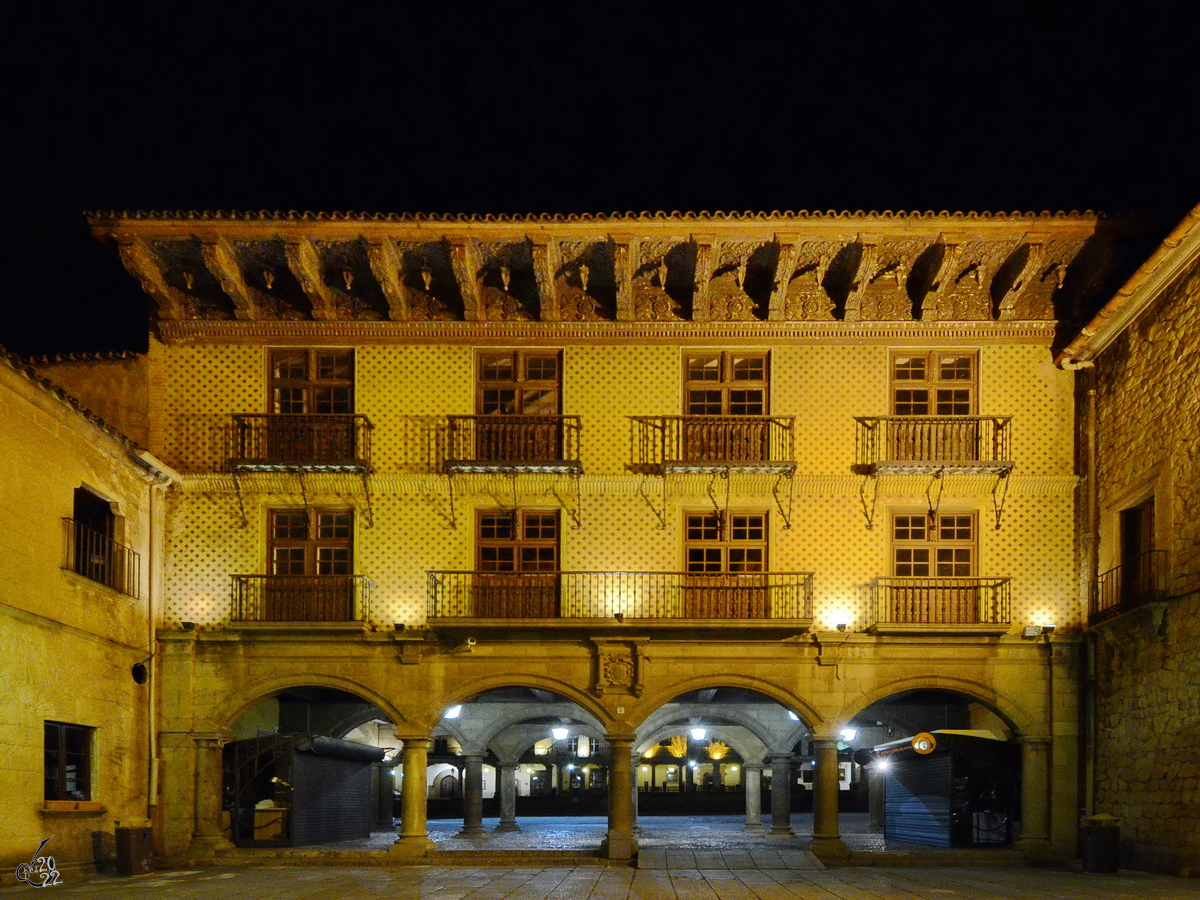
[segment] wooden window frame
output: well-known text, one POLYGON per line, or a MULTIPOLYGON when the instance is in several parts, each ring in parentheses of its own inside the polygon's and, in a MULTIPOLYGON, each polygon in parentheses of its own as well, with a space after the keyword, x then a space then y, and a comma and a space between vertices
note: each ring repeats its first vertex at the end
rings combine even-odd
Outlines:
POLYGON ((745 415, 766 416, 770 414, 771 355, 769 350, 740 351, 736 350, 691 350, 683 352, 682 363, 682 378, 683 382, 682 407, 685 416, 738 416, 745 415), (741 389, 761 390, 761 412, 751 413, 731 411, 735 403, 731 393, 741 389), (692 412, 692 392, 702 390, 720 393, 720 412, 692 412), (718 379, 700 379, 692 377, 692 360, 714 357, 718 359, 718 379), (736 379, 735 359, 762 360, 762 379, 736 379))
POLYGON ((889 368, 888 373, 890 414, 896 416, 977 416, 979 383, 979 350, 916 349, 912 350, 892 350, 889 354, 889 368), (970 378, 942 378, 943 362, 952 359, 970 359, 970 378), (917 402, 911 398, 901 399, 900 392, 907 390, 926 390, 925 412, 911 412, 909 408, 917 402), (923 377, 900 377, 900 364, 906 360, 923 360, 923 377), (966 411, 955 411, 954 407, 960 406, 964 401, 955 397, 939 398, 938 391, 967 390, 966 411), (948 407, 947 411, 938 411, 948 407))
POLYGON ((268 376, 267 381, 267 400, 269 413, 279 415, 353 415, 355 410, 356 354, 354 348, 318 347, 312 348, 279 347, 267 349, 268 376), (322 377, 322 357, 349 356, 349 373, 347 377, 322 377), (304 355, 303 373, 279 376, 278 361, 285 355, 297 356, 304 355), (292 408, 296 400, 281 401, 280 390, 297 391, 299 409, 292 408), (344 398, 322 396, 323 391, 335 391, 340 389, 347 391, 344 398))
POLYGON ((560 416, 562 407, 563 369, 563 353, 559 349, 495 349, 497 350, 477 350, 475 364, 475 410, 477 415, 507 415, 560 416), (526 391, 554 390, 554 412, 543 411, 526 412, 525 405, 527 400, 526 391), (487 379, 485 368, 489 359, 496 359, 506 357, 511 361, 513 379, 487 379), (555 360, 555 379, 528 378, 529 362, 548 359, 555 360), (495 408, 498 404, 493 400, 489 401, 486 394, 490 391, 513 390, 513 396, 510 409, 495 408))
MULTIPOLYGON (((307 509, 301 508, 274 508, 267 511, 267 570, 272 575, 320 576, 325 575, 348 577, 354 575, 354 539, 355 517, 353 508, 322 508, 307 509), (277 572, 276 548, 295 548, 304 550, 304 572, 277 572), (320 552, 324 549, 345 550, 345 572, 321 572, 320 552), (321 536, 322 516, 345 515, 349 517, 347 528, 348 534, 344 537, 332 535, 321 536), (277 535, 277 522, 275 517, 280 515, 288 515, 303 520, 303 526, 297 524, 291 527, 302 527, 306 530, 303 537, 277 535)), ((330 523, 331 528, 340 528, 336 523, 330 523)), ((340 560, 333 559, 334 567, 340 560)))
POLYGON ((93 760, 96 728, 51 720, 44 720, 44 800, 53 802, 62 801, 91 801, 93 793, 93 760), (85 745, 82 751, 68 749, 68 733, 81 736, 85 745), (68 759, 71 755, 79 761, 73 780, 68 775, 68 759), (77 785, 73 797, 68 787, 71 783, 77 785), (53 777, 50 771, 53 763, 53 777), (82 783, 82 791, 77 787, 82 783))
POLYGON ((978 513, 973 510, 957 510, 939 511, 933 522, 927 510, 895 509, 889 513, 889 568, 894 578, 976 578, 979 553, 978 513), (939 573, 939 565, 957 568, 963 564, 954 551, 969 550, 966 573, 953 572, 939 573), (923 537, 919 539, 898 536, 900 527, 911 528, 919 522, 923 527, 923 537), (899 552, 903 550, 925 550, 928 554, 926 559, 919 563, 911 558, 902 562, 899 552), (955 530, 962 527, 964 518, 970 530, 970 538, 964 539, 945 534, 945 529, 955 530), (923 574, 916 574, 911 571, 901 572, 901 568, 925 565, 929 570, 923 574), (939 560, 939 550, 953 554, 945 560, 939 560), (905 525, 899 523, 903 517, 905 525))
POLYGON ((769 571, 770 523, 769 510, 747 509, 718 512, 710 510, 687 510, 683 511, 684 573, 689 574, 764 574, 769 571), (750 569, 730 569, 730 550, 741 549, 762 549, 760 568, 750 569), (690 551, 694 550, 719 550, 721 568, 708 570, 690 568, 690 551), (759 540, 739 539, 735 537, 738 527, 752 527, 738 524, 738 520, 749 517, 761 517, 762 536, 759 540), (691 538, 692 519, 709 520, 696 526, 707 529, 715 527, 716 534, 714 538, 691 538))
POLYGON ((509 510, 477 510, 475 527, 476 547, 476 572, 491 574, 506 574, 539 573, 554 574, 560 571, 561 557, 561 516, 558 509, 521 508, 509 510), (537 568, 523 568, 524 558, 522 550, 543 550, 553 548, 554 554, 553 569, 537 568), (489 548, 512 548, 512 569, 485 568, 484 551, 489 548), (511 537, 484 536, 485 518, 506 516, 512 519, 511 537), (529 516, 552 516, 554 523, 554 537, 528 536, 529 516))

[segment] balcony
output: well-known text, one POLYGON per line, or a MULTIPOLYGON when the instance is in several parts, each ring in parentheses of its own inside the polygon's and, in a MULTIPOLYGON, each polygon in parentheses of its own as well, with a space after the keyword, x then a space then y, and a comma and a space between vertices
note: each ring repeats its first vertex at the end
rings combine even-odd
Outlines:
POLYGON ((116 542, 110 537, 70 518, 64 518, 64 554, 62 568, 136 599, 139 595, 140 556, 132 549, 116 542))
POLYGON ((366 622, 370 615, 370 605, 374 584, 362 575, 293 576, 289 575, 233 575, 232 580, 231 622, 343 623, 348 622, 366 622))
POLYGON ((761 573, 707 574, 676 572, 594 572, 504 573, 469 571, 433 571, 428 573, 429 610, 432 619, 575 620, 616 619, 622 622, 694 622, 698 620, 768 621, 812 620, 812 573, 761 573))
POLYGON ((1166 595, 1163 578, 1165 551, 1149 551, 1131 560, 1129 564, 1115 567, 1101 574, 1093 584, 1089 600, 1088 625, 1093 625, 1150 602, 1163 599, 1166 595))
POLYGON ((663 475, 673 473, 737 471, 791 474, 795 471, 794 417, 746 416, 660 416, 656 417, 633 417, 633 469, 663 475))
POLYGON ((877 633, 916 633, 925 632, 1002 634, 1007 631, 1011 621, 1010 578, 938 578, 883 577, 876 579, 867 586, 875 621, 868 630, 877 633))
POLYGON ((448 416, 447 446, 444 469, 447 473, 488 472, 537 472, 578 474, 582 472, 580 457, 581 424, 579 416, 503 415, 448 416))
POLYGON ((347 414, 239 414, 233 416, 230 438, 229 466, 235 471, 316 471, 365 473, 370 471, 370 434, 373 427, 366 416, 347 414))
POLYGON ((857 417, 856 461, 852 469, 859 474, 917 474, 938 471, 951 471, 963 474, 1006 474, 1013 469, 1009 443, 1011 416, 885 416, 881 417, 857 417))

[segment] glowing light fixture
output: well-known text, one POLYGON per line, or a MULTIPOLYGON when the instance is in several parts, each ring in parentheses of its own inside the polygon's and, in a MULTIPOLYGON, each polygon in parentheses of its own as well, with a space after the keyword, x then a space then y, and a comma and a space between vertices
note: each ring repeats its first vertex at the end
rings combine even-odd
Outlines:
POLYGON ((448 719, 455 719, 459 717, 462 709, 462 705, 455 705, 446 711, 444 717, 448 719))
POLYGON ((701 727, 696 727, 691 729, 690 733, 692 738, 697 741, 702 740, 706 737, 707 732, 705 728, 701 727))
POLYGON ((789 718, 793 721, 799 721, 798 715, 789 709, 788 714, 789 718))
POLYGON ((565 740, 568 736, 569 732, 567 728, 563 727, 556 727, 552 729, 552 735, 555 740, 565 740))
POLYGON ((849 742, 853 741, 857 734, 856 729, 850 728, 845 728, 840 731, 840 734, 844 741, 849 742))

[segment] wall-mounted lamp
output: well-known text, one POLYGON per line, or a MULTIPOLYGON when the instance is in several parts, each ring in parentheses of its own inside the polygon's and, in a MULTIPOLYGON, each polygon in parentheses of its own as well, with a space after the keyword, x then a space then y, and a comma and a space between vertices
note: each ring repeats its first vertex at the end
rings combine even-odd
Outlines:
POLYGON ((455 719, 459 717, 462 709, 462 705, 455 705, 446 711, 443 718, 451 719, 455 719))
POLYGON ((153 655, 132 666, 131 671, 132 677, 136 684, 143 685, 147 683, 150 677, 150 671, 147 665, 153 657, 153 655))
POLYGON ((799 717, 794 711, 788 710, 788 717, 793 721, 800 721, 799 717))
POLYGON ((1048 635, 1054 633, 1056 625, 1029 625, 1024 627, 1021 633, 1022 638, 1028 640, 1033 640, 1043 635, 1048 635))
POLYGON ((840 731, 840 735, 845 742, 852 742, 855 738, 858 730, 850 728, 845 728, 840 731))
POLYGON ((554 727, 551 732, 554 739, 559 741, 567 739, 569 732, 567 728, 563 727, 554 727))
POLYGON ((196 628, 196 623, 188 621, 182 621, 181 624, 183 631, 188 632, 194 631, 196 628))
POLYGON ((699 741, 705 739, 707 732, 705 728, 701 727, 695 727, 690 730, 690 734, 693 739, 699 741))
POLYGON ((836 626, 836 631, 844 633, 848 630, 848 623, 838 623, 836 626))

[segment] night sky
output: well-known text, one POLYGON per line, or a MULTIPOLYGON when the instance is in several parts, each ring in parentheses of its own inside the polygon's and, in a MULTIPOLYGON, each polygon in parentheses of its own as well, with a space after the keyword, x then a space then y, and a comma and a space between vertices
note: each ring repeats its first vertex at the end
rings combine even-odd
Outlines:
POLYGON ((18 354, 145 348, 147 299, 110 248, 89 237, 84 209, 292 209, 403 212, 604 212, 634 210, 1054 210, 1159 211, 1168 227, 1200 200, 1200 37, 1194 3, 1112 2, 804 3, 522 3, 170 2, 32 3, 5 12, 5 195, 9 205, 0 343, 18 354))

